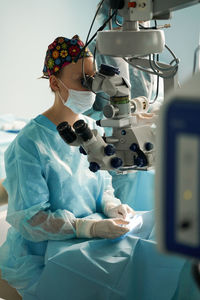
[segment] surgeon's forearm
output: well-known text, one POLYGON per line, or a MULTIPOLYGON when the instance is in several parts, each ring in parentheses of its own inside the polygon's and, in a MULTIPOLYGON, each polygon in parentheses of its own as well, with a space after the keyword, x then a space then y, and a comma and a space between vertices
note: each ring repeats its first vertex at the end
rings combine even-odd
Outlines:
POLYGON ((29 239, 34 241, 53 240, 62 240, 70 238, 75 237, 75 218, 73 214, 65 210, 59 210, 55 212, 47 211, 40 211, 36 214, 22 227, 26 230, 23 231, 26 236, 26 232, 29 236, 28 240, 29 239))
POLYGON ((114 196, 113 191, 114 190, 105 190, 102 198, 102 210, 104 214, 106 214, 107 209, 111 207, 115 207, 121 204, 121 201, 117 198, 114 196))

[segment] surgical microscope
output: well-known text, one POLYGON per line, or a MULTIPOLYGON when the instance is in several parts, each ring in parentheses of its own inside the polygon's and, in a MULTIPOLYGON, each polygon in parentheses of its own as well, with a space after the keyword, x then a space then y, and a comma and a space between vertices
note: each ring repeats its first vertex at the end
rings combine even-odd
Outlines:
MULTIPOLYGON (((83 85, 95 93, 102 92, 106 93, 110 98, 109 104, 103 107, 104 119, 97 121, 98 126, 112 128, 112 136, 100 136, 97 130, 91 130, 83 120, 78 121, 71 127, 66 122, 60 123, 57 129, 64 141, 72 146, 79 146, 81 153, 87 155, 89 163, 89 169, 93 172, 100 170, 115 170, 118 172, 124 172, 132 170, 148 170, 154 167, 155 163, 155 125, 156 117, 150 121, 139 118, 140 114, 148 111, 149 103, 148 99, 143 96, 134 99, 130 99, 130 84, 125 77, 120 76, 120 70, 115 67, 102 64, 93 77, 84 76, 83 85)), ((142 29, 139 25, 139 21, 147 21, 153 18, 153 2, 148 0, 132 2, 134 1, 124 1, 110 1, 110 6, 114 16, 117 12, 123 17, 124 21, 121 31, 108 30, 104 31, 98 31, 96 46, 97 50, 100 54, 124 57, 124 59, 132 64, 148 64, 146 56, 163 51, 165 43, 163 30, 155 29, 142 29)), ((168 66, 166 73, 162 65, 159 66, 160 70, 159 76, 165 75, 166 79, 173 78, 177 70, 177 61, 175 66, 168 66)), ((152 70, 148 72, 155 73, 152 70)))
MULTIPOLYGON (((112 66, 102 65, 92 78, 84 75, 83 81, 83 85, 95 93, 102 92, 106 93, 110 98, 109 104, 103 107, 103 111, 105 119, 97 121, 98 126, 112 128, 112 135, 101 137, 97 130, 90 130, 83 120, 76 121, 72 129, 66 122, 59 124, 58 131, 65 142, 73 146, 79 146, 81 153, 86 155, 89 162, 89 169, 93 172, 100 170, 113 170, 124 173, 135 170, 149 170, 155 167, 155 141, 156 115, 150 122, 149 118, 141 120, 140 115, 148 111, 149 101, 143 96, 134 99, 130 99, 130 84, 125 77, 120 76, 120 70, 112 66)), ((148 73, 156 75, 164 79, 164 87, 165 95, 169 90, 178 87, 177 74, 179 59, 170 51, 174 59, 168 64, 160 63, 155 57, 166 48, 164 33, 160 28, 152 27, 145 28, 141 23, 154 19, 168 19, 171 15, 171 11, 198 1, 167 1, 167 5, 161 1, 143 0, 132 1, 126 0, 110 0, 111 17, 114 17, 117 13, 123 17, 123 22, 121 30, 98 30, 96 42, 96 49, 100 54, 121 57, 127 62, 133 66, 148 73)))

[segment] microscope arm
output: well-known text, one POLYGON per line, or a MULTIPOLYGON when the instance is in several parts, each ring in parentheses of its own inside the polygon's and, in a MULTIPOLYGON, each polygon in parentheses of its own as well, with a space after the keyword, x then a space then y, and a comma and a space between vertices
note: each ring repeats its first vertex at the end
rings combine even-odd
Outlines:
POLYGON ((156 19, 161 17, 158 17, 167 14, 169 14, 169 18, 170 17, 170 13, 176 10, 182 9, 196 4, 200 3, 200 0, 168 0, 166 1, 154 0, 153 7, 153 18, 156 19))

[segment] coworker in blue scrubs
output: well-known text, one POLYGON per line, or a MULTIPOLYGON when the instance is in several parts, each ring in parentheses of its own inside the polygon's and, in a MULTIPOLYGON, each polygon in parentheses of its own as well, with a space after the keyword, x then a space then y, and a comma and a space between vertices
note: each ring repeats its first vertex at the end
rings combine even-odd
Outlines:
MULTIPOLYGON (((121 202, 127 204, 136 210, 150 210, 154 208, 154 171, 142 172, 134 172, 123 175, 111 170, 112 179, 112 183, 114 190, 115 196, 121 200, 121 202)), ((108 64, 120 68, 120 75, 129 80, 131 85, 131 99, 141 96, 146 96, 150 103, 154 101, 156 94, 156 84, 157 80, 156 76, 139 70, 133 67, 124 61, 123 58, 103 55, 99 54, 96 50, 96 54, 95 58, 98 69, 101 64, 108 64)), ((103 107, 108 103, 109 97, 102 92, 101 93, 97 93, 95 101, 92 108, 84 113, 94 119, 97 120, 104 118, 103 113, 103 107)), ((100 9, 97 18, 101 26, 109 18, 109 1, 105 0, 100 9)), ((155 103, 150 105, 150 111, 152 112, 158 109, 163 100, 163 92, 161 84, 158 95, 155 103)), ((89 46, 91 52, 94 53, 96 43, 95 39, 89 46)), ((122 25, 123 18, 119 15, 117 15, 117 22, 122 25)), ((119 29, 118 24, 117 25, 113 19, 112 25, 115 30, 119 29)), ((105 131, 108 136, 111 134, 110 128, 106 128, 105 131)), ((107 25, 106 29, 109 29, 107 25)))
POLYGON ((73 238, 107 238, 112 239, 122 236, 130 230, 125 226, 130 222, 125 220, 127 214, 134 214, 133 210, 127 205, 122 205, 119 199, 114 197, 110 174, 104 170, 94 174, 89 170, 87 157, 80 154, 78 147, 71 147, 62 140, 57 130, 57 125, 63 121, 67 121, 72 126, 78 119, 84 119, 91 129, 95 128, 95 121, 81 114, 94 104, 95 97, 93 93, 82 87, 81 83, 82 75, 82 61, 84 56, 84 67, 86 74, 93 75, 93 58, 91 52, 87 49, 83 49, 84 45, 77 35, 71 39, 60 37, 56 38, 53 43, 49 45, 46 55, 43 72, 43 77, 49 80, 50 87, 55 95, 54 104, 46 111, 29 122, 21 131, 6 151, 5 157, 6 179, 3 184, 8 193, 8 206, 7 221, 11 226, 8 232, 7 239, 0 249, 0 266, 2 277, 15 287, 24 298, 28 294, 34 298, 34 293, 44 266, 44 258, 48 242, 52 240, 63 241, 73 238), (98 220, 84 219, 97 212, 102 212, 107 219, 98 220))

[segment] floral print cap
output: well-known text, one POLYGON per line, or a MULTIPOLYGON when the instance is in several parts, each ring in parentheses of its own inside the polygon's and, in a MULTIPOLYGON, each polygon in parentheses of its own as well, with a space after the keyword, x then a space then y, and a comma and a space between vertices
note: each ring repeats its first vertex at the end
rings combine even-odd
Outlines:
POLYGON ((88 57, 93 56, 92 54, 87 47, 84 50, 84 44, 80 39, 78 35, 76 35, 70 39, 63 37, 57 37, 54 41, 54 42, 49 45, 46 54, 43 71, 43 75, 42 78, 48 78, 52 75, 57 73, 59 71, 65 66, 71 63, 76 63, 78 59, 85 57, 88 57))

